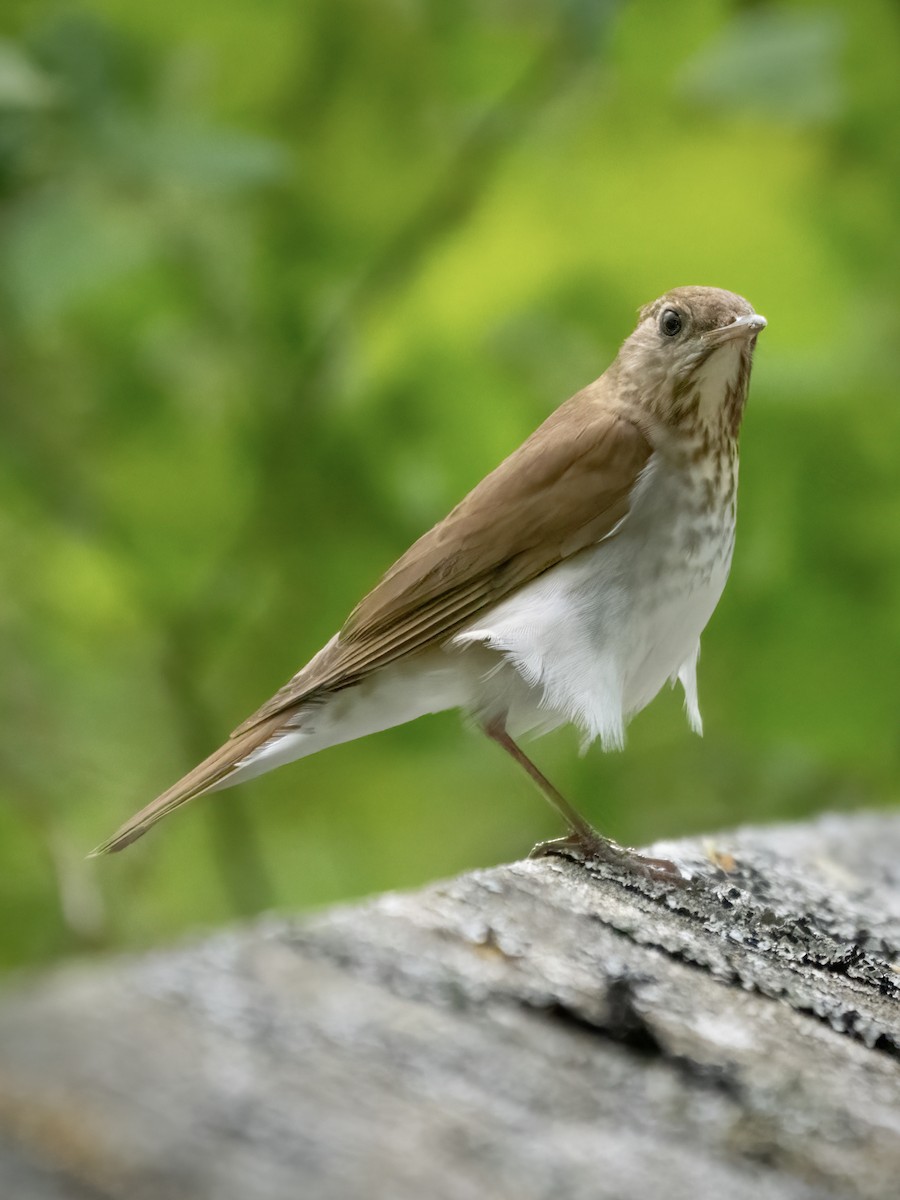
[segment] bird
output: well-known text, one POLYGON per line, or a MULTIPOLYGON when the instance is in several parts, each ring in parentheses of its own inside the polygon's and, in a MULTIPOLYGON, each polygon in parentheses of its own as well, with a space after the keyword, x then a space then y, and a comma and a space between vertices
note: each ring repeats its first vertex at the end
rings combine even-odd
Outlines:
POLYGON ((519 740, 569 723, 579 730, 585 747, 599 738, 604 751, 623 747, 627 721, 649 704, 667 682, 681 682, 689 727, 703 733, 696 685, 700 638, 724 589, 733 556, 741 427, 757 336, 767 323, 741 295, 714 287, 676 287, 639 310, 637 324, 606 371, 550 414, 535 432, 397 560, 325 645, 213 753, 121 826, 91 853, 118 852, 193 798, 228 787, 320 750, 446 709, 460 708, 525 770, 566 822, 567 835, 537 843, 532 855, 558 854, 615 863, 664 880, 682 878, 675 863, 638 854, 598 832, 552 784, 521 748, 519 740))

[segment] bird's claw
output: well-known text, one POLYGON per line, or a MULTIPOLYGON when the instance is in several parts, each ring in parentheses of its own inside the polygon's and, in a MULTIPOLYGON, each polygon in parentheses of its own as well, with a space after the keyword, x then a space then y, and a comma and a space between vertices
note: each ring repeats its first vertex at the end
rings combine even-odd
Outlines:
POLYGON ((631 849, 626 848, 592 830, 588 831, 573 830, 565 836, 536 843, 528 858, 555 856, 573 859, 582 862, 600 861, 630 870, 654 881, 684 886, 688 881, 675 863, 667 859, 644 856, 631 849))

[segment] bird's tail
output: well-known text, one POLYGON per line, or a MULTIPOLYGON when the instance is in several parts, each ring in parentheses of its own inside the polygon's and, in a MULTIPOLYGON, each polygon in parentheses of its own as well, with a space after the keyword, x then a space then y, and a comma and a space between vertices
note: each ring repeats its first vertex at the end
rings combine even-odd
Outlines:
POLYGON ((87 857, 93 857, 121 850, 139 838, 161 819, 194 798, 212 790, 229 786, 244 777, 245 771, 241 769, 251 755, 262 747, 284 729, 284 717, 280 716, 238 732, 182 778, 127 821, 110 837, 95 848, 87 857))

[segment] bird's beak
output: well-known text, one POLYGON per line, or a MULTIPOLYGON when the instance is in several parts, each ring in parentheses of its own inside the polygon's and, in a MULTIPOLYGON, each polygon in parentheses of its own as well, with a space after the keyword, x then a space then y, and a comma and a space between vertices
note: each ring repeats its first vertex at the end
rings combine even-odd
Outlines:
POLYGON ((766 318, 759 314, 754 314, 738 317, 735 321, 728 325, 712 331, 706 336, 717 345, 737 337, 754 337, 767 326, 766 318))

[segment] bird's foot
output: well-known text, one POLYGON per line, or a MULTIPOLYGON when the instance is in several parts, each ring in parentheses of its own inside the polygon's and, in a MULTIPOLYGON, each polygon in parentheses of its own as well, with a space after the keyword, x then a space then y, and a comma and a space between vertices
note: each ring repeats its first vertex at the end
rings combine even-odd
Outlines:
POLYGON ((539 842, 531 851, 529 857, 534 859, 549 856, 558 856, 583 862, 600 861, 630 870, 654 881, 682 885, 688 881, 676 864, 670 860, 644 856, 631 849, 623 847, 592 829, 584 830, 572 830, 566 836, 539 842))

